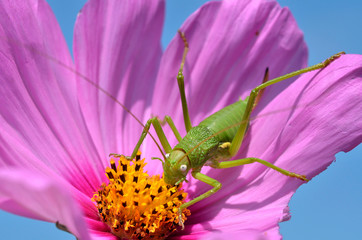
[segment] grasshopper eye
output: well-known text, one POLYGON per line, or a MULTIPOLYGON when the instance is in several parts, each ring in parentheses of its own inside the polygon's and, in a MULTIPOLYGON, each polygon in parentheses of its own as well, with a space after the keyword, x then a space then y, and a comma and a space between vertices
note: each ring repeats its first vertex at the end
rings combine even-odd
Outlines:
POLYGON ((187 166, 185 165, 181 165, 180 168, 181 171, 183 172, 187 170, 187 166))

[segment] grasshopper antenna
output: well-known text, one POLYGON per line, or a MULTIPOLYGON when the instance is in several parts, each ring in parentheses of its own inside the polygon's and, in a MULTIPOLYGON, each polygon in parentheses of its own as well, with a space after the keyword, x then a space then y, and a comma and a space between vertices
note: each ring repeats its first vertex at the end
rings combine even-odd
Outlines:
MULTIPOLYGON (((87 82, 95 87, 114 101, 119 105, 128 113, 145 129, 145 125, 132 113, 130 109, 129 109, 123 104, 115 97, 106 90, 96 83, 94 82, 86 76, 77 71, 71 67, 67 65, 55 58, 51 56, 46 53, 34 48, 29 46, 24 46, 27 48, 31 51, 52 61, 58 64, 64 68, 78 76, 87 82)), ((155 139, 152 134, 148 131, 149 136, 152 138, 157 147, 164 158, 166 158, 160 146, 155 139)))

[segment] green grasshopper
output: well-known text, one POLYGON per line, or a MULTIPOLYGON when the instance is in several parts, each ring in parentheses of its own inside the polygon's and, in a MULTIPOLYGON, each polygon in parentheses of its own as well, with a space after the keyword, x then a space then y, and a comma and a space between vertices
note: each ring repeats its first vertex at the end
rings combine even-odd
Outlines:
MULTIPOLYGON (((268 70, 266 71, 263 83, 252 90, 249 96, 244 100, 240 100, 222 109, 203 120, 199 125, 192 127, 190 119, 185 94, 183 70, 187 53, 189 48, 188 43, 183 33, 179 31, 180 36, 184 43, 184 50, 181 65, 177 76, 177 80, 181 97, 181 101, 185 126, 187 132, 186 136, 182 138, 173 121, 170 116, 165 116, 165 120, 169 125, 179 143, 172 149, 163 131, 158 117, 154 117, 148 120, 131 156, 126 158, 134 159, 152 124, 165 152, 164 159, 152 158, 161 160, 164 172, 164 181, 168 184, 173 185, 177 185, 185 181, 187 175, 191 170, 191 175, 196 179, 212 186, 213 188, 188 202, 181 205, 179 209, 179 214, 181 214, 182 210, 216 193, 223 186, 220 182, 200 172, 202 167, 206 165, 216 168, 229 168, 257 162, 275 170, 287 176, 297 178, 303 181, 308 181, 306 176, 287 171, 261 159, 250 157, 236 160, 226 161, 236 155, 239 150, 248 127, 250 119, 251 112, 258 102, 263 90, 267 87, 297 75, 326 67, 333 61, 341 56, 344 52, 336 54, 319 64, 296 71, 268 81, 268 70)), ((179 224, 183 226, 181 220, 179 224)))

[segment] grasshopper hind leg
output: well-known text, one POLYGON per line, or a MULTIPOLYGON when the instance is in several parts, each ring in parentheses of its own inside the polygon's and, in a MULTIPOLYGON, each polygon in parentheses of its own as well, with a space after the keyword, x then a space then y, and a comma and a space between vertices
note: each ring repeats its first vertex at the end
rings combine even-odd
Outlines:
POLYGON ((246 107, 245 111, 241 120, 241 123, 234 138, 231 143, 229 151, 231 156, 235 156, 235 155, 239 150, 245 134, 248 125, 250 120, 250 116, 253 109, 257 101, 259 93, 267 87, 282 81, 301 74, 315 70, 324 68, 337 59, 342 55, 345 54, 343 51, 332 56, 321 63, 287 74, 273 79, 263 83, 252 90, 249 96, 246 107))

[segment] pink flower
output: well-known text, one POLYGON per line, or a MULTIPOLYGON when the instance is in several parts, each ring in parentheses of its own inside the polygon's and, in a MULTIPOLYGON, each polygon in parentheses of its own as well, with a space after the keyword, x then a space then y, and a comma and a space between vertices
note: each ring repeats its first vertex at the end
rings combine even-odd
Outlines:
MULTIPOLYGON (((1 130, 0 141, 0 208, 19 215, 51 222, 61 222, 80 239, 116 239, 99 217, 91 198, 105 179, 104 168, 109 165, 107 156, 110 152, 130 154, 142 131, 141 125, 111 98, 69 69, 74 69, 104 88, 126 106, 145 123, 151 115, 170 115, 184 135, 181 106, 175 77, 180 64, 183 47, 182 41, 176 36, 165 52, 161 52, 160 41, 164 12, 164 1, 110 1, 90 0, 79 15, 75 27, 74 64, 55 19, 47 4, 41 0, 0 2, 0 82, 0 112, 1 130)), ((195 125, 211 113, 248 95, 251 89, 260 84, 266 67, 270 68, 271 78, 305 67, 307 59, 307 49, 302 35, 289 11, 281 8, 273 1, 230 1, 207 3, 190 17, 181 28, 191 45, 185 68, 186 88, 192 122, 195 125)), ((333 160, 337 152, 351 150, 362 141, 361 97, 362 83, 362 57, 358 55, 344 55, 325 69, 306 74, 294 81, 290 80, 267 88, 261 101, 253 113, 254 118, 242 147, 237 157, 258 157, 291 171, 306 175, 310 179, 325 169, 333 160)), ((278 223, 289 218, 288 201, 302 181, 286 177, 261 165, 253 164, 247 166, 221 170, 204 168, 202 172, 222 182, 224 187, 215 195, 193 206, 184 231, 179 231, 172 237, 180 239, 192 239, 218 237, 234 239, 250 239, 262 236, 268 239, 280 239, 278 223)), ((190 199, 204 192, 210 187, 192 180, 185 187, 190 199)), ((143 156, 149 159, 160 155, 149 136, 142 147, 143 156)), ((152 174, 162 173, 161 163, 150 160, 146 168, 152 174)), ((173 136, 170 130, 165 128, 166 136, 173 136)), ((172 145, 177 142, 171 137, 172 145)))

